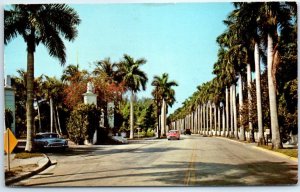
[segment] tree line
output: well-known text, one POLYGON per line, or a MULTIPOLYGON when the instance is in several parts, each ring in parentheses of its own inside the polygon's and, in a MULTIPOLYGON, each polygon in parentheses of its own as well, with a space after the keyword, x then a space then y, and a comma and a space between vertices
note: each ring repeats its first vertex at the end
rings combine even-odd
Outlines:
MULTIPOLYGON (((158 127, 158 121, 154 126, 153 117, 159 117, 163 110, 163 131, 166 127, 166 116, 167 106, 172 106, 175 100, 175 91, 171 88, 178 83, 168 81, 168 74, 163 74, 162 77, 155 76, 152 84, 155 88, 153 92, 154 99, 149 104, 145 114, 139 114, 144 117, 138 124, 134 123, 134 102, 138 91, 145 90, 148 78, 145 72, 139 68, 147 61, 143 58, 135 59, 125 53, 120 62, 112 63, 109 58, 97 62, 93 72, 89 73, 85 70, 80 70, 78 65, 68 65, 63 72, 61 79, 44 75, 34 78, 34 58, 36 47, 41 43, 47 48, 49 55, 58 59, 62 66, 66 61, 65 47, 62 38, 72 42, 76 38, 78 33, 77 28, 81 21, 75 10, 67 5, 63 4, 32 4, 28 5, 18 4, 14 4, 4 10, 4 41, 5 45, 18 36, 22 36, 27 46, 27 70, 18 70, 18 76, 13 78, 12 83, 16 90, 16 125, 18 130, 26 134, 26 144, 25 151, 29 152, 33 150, 33 137, 36 132, 48 130, 57 132, 61 134, 68 134, 66 128, 67 120, 70 115, 82 101, 82 95, 86 89, 87 82, 93 82, 97 99, 97 103, 100 107, 106 109, 107 103, 113 101, 116 105, 117 116, 120 120, 117 128, 130 126, 130 138, 133 138, 134 126, 143 124, 152 127, 158 127), (127 99, 124 105, 123 95, 127 92, 131 94, 130 101, 130 106, 129 123, 126 123, 126 110, 120 107, 126 106, 127 99), (37 109, 37 116, 35 109, 37 109)), ((85 107, 79 111, 84 112, 85 107)), ((107 114, 107 109, 103 111, 107 114)))
POLYGON ((230 12, 224 23, 227 28, 216 40, 219 46, 218 57, 212 71, 215 76, 212 80, 197 86, 197 90, 187 99, 183 102, 183 106, 177 109, 170 117, 173 127, 191 127, 195 133, 208 134, 213 134, 236 138, 244 141, 247 137, 251 143, 255 141, 254 133, 258 132, 257 141, 259 145, 264 145, 266 141, 264 132, 269 129, 272 140, 272 146, 277 149, 283 147, 282 144, 290 133, 297 134, 297 86, 298 82, 297 77, 297 6, 295 2, 237 2, 232 5, 234 5, 234 10, 230 12), (252 73, 255 73, 255 80, 252 79, 252 73), (238 94, 235 90, 238 85, 238 94))

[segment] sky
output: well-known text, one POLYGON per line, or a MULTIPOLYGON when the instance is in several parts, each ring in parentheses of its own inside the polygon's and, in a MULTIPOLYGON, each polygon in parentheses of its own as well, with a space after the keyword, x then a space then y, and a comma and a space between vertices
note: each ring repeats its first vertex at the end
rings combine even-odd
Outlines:
MULTIPOLYGON (((151 97, 152 88, 151 83, 155 74, 160 76, 165 72, 169 74, 169 79, 177 82, 179 86, 174 88, 176 93, 176 103, 169 110, 169 114, 181 106, 183 101, 195 92, 197 86, 212 79, 213 66, 217 59, 218 46, 215 39, 224 31, 226 27, 222 22, 233 8, 233 4, 224 2, 214 3, 199 3, 171 3, 157 4, 153 3, 141 4, 68 4, 76 10, 80 17, 81 23, 78 27, 78 37, 72 42, 65 41, 67 58, 66 65, 79 63, 80 69, 92 71, 95 62, 105 58, 110 57, 113 62, 119 62, 125 53, 136 59, 145 58, 148 62, 140 68, 146 72, 149 80, 147 84, 147 89, 138 93, 138 98, 147 97, 151 97)), ((17 69, 26 69, 26 45, 21 37, 17 37, 4 47, 4 75, 17 75, 17 69)), ((41 43, 38 47, 35 53, 35 77, 43 74, 60 78, 64 67, 60 65, 58 60, 49 56, 47 49, 41 43)))

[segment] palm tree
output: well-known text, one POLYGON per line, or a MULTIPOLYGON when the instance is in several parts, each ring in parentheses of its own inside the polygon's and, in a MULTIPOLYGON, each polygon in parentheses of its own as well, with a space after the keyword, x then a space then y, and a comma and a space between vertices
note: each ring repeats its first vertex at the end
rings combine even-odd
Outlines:
POLYGON ((109 83, 114 83, 118 81, 116 80, 122 81, 122 77, 117 78, 116 76, 117 72, 117 64, 115 63, 111 63, 111 61, 109 57, 95 63, 96 67, 93 72, 94 75, 98 75, 103 77, 105 81, 109 83))
MULTIPOLYGON (((178 84, 174 81, 169 81, 169 76, 167 73, 163 73, 162 76, 154 76, 153 80, 151 84, 151 85, 155 87, 153 91, 152 90, 152 95, 153 95, 156 101, 157 105, 157 114, 158 120, 159 122, 160 108, 163 107, 166 107, 166 110, 165 110, 162 108, 162 112, 163 111, 166 111, 167 114, 167 105, 171 107, 174 104, 175 100, 175 92, 173 88, 171 87, 178 86, 178 84)), ((160 138, 161 131, 164 130, 165 128, 165 121, 164 121, 166 114, 163 112, 161 117, 163 121, 162 128, 162 130, 158 125, 158 138, 160 138)))
MULTIPOLYGON (((280 38, 280 32, 286 29, 288 29, 291 22, 293 13, 294 13, 295 3, 279 2, 267 2, 263 3, 236 3, 236 7, 240 8, 240 16, 241 20, 246 26, 244 32, 247 32, 243 34, 249 34, 253 35, 254 41, 256 43, 258 43, 257 38, 259 35, 263 44, 267 49, 267 59, 268 85, 269 95, 270 113, 271 119, 272 139, 272 143, 274 148, 282 148, 278 120, 276 97, 276 80, 275 76, 277 67, 279 62, 278 41, 280 38), (252 19, 252 22, 248 22, 252 19)), ((263 130, 264 129, 260 128, 260 143, 264 142, 263 134, 263 130)), ((259 55, 258 57, 259 51, 256 51, 256 63, 257 69, 259 66, 259 55)), ((259 119, 258 125, 262 127, 262 120, 259 119)), ((260 103, 258 103, 258 111, 261 108, 260 103)), ((258 49, 258 47, 255 43, 255 49, 258 49)), ((259 94, 261 90, 257 90, 257 94, 259 94)), ((261 84, 257 81, 257 85, 261 84)))
POLYGON ((146 60, 142 58, 142 59, 133 60, 135 59, 126 54, 124 54, 123 61, 120 62, 117 67, 118 67, 117 75, 121 77, 125 83, 125 85, 130 92, 131 92, 130 107, 130 137, 132 140, 133 136, 134 123, 133 114, 133 105, 136 92, 140 91, 141 86, 144 91, 146 88, 146 84, 148 80, 147 76, 140 68, 142 65, 146 63, 146 60))
POLYGON ((49 100, 50 108, 50 132, 53 132, 55 126, 55 132, 60 133, 58 134, 62 135, 62 132, 60 126, 58 113, 57 106, 58 102, 62 100, 59 94, 63 92, 63 84, 59 80, 54 77, 45 76, 46 79, 45 80, 42 85, 44 93, 44 98, 48 100, 49 100), (58 128, 57 126, 58 124, 58 128))
POLYGON ((22 36, 27 45, 27 97, 26 108, 27 130, 27 139, 25 151, 31 152, 32 148, 33 128, 34 124, 33 119, 33 94, 34 66, 34 55, 36 47, 40 43, 44 44, 48 50, 50 55, 59 59, 60 63, 64 64, 66 60, 65 47, 63 42, 61 36, 70 41, 74 40, 77 35, 77 31, 76 27, 80 22, 79 17, 75 10, 64 4, 36 4, 26 5, 14 4, 10 10, 4 10, 4 43, 7 44, 18 35, 22 36))
POLYGON ((279 2, 266 2, 261 4, 260 16, 258 19, 258 27, 265 44, 267 48, 267 66, 268 82, 269 98, 270 112, 271 122, 272 140, 272 144, 273 148, 278 149, 283 147, 280 135, 279 125, 278 120, 276 88, 276 76, 275 76, 279 61, 278 41, 280 37, 277 31, 282 31, 285 27, 289 27, 290 23, 292 19, 292 14, 290 4, 283 3, 279 2))
POLYGON ((69 65, 64 69, 61 79, 64 83, 66 83, 79 82, 83 80, 85 75, 89 74, 88 73, 86 70, 82 70, 82 72, 79 68, 79 65, 71 65, 73 64, 69 65))
POLYGON ((243 116, 241 111, 242 111, 244 103, 243 105, 243 85, 242 76, 240 72, 239 74, 239 81, 238 79, 239 83, 239 103, 240 119, 239 117, 240 123, 240 134, 239 136, 240 140, 245 141, 246 137, 245 139, 245 130, 244 126, 242 122, 243 116))

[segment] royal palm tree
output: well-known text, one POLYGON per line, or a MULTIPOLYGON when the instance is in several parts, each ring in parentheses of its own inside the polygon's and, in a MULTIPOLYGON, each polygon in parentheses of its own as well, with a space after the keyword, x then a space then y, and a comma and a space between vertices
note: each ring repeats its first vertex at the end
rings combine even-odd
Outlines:
POLYGON ((64 4, 38 4, 24 5, 16 4, 11 6, 11 9, 4 11, 4 43, 7 44, 18 35, 22 36, 27 46, 27 97, 26 108, 27 130, 27 139, 25 151, 31 152, 32 148, 33 128, 34 124, 33 119, 33 98, 34 62, 34 55, 37 46, 41 43, 45 45, 49 52, 50 56, 58 58, 61 64, 65 64, 66 58, 65 48, 62 37, 70 41, 74 40, 77 35, 77 31, 76 27, 80 22, 78 14, 70 7, 64 4))
POLYGON ((82 70, 82 72, 79 68, 79 65, 71 65, 73 64, 69 65, 64 69, 61 79, 64 83, 79 82, 83 80, 85 75, 87 75, 88 72, 86 70, 82 70))
POLYGON ((117 75, 117 65, 116 63, 112 63, 109 57, 95 63, 96 67, 93 71, 93 74, 97 76, 102 76, 106 82, 110 83, 114 83, 118 81, 116 80, 122 81, 122 77, 117 78, 116 73, 117 75))
MULTIPOLYGON (((277 67, 278 69, 279 59, 278 44, 280 37, 280 32, 286 29, 290 28, 291 19, 294 12, 295 3, 278 2, 268 2, 262 3, 236 3, 236 7, 240 9, 240 21, 246 26, 243 34, 250 34, 254 40, 255 48, 256 68, 259 69, 259 54, 257 42, 258 44, 258 36, 261 40, 263 46, 267 48, 267 63, 269 100, 270 108, 271 123, 272 137, 272 143, 274 148, 282 148, 278 120, 276 97, 276 80, 275 76, 277 67)), ((260 137, 259 142, 264 143, 262 124, 261 117, 259 117, 259 133, 260 137)), ((260 90, 258 90, 256 94, 260 94, 260 90)), ((258 105, 258 111, 262 107, 258 105)), ((259 116, 263 116, 259 113, 258 114, 259 116)), ((256 83, 259 85, 260 81, 256 83)))
POLYGON ((228 33, 224 33, 218 37, 217 41, 220 45, 220 48, 218 54, 218 60, 215 64, 213 73, 217 75, 218 80, 220 84, 220 86, 224 87, 225 91, 225 99, 226 119, 226 131, 227 135, 225 136, 229 136, 229 106, 232 101, 229 102, 229 87, 236 81, 235 76, 235 72, 233 64, 230 57, 230 53, 227 49, 229 48, 226 48, 229 40, 229 35, 228 33))
POLYGON ((291 9, 290 4, 283 3, 279 2, 267 2, 261 3, 260 12, 260 16, 258 19, 258 27, 262 37, 264 43, 267 48, 267 66, 268 82, 269 98, 270 112, 271 122, 272 140, 272 144, 273 148, 278 149, 283 147, 280 135, 279 125, 278 120, 276 86, 276 69, 278 68, 279 60, 278 41, 279 43, 280 35, 277 33, 281 31, 286 27, 289 27, 290 23, 292 19, 292 13, 291 9))
POLYGON ((135 95, 137 92, 141 90, 141 87, 144 91, 146 88, 146 84, 148 80, 146 73, 141 70, 140 67, 147 62, 146 61, 146 60, 142 58, 141 59, 133 60, 135 59, 126 54, 125 53, 123 59, 120 63, 119 62, 117 68, 118 66, 117 76, 122 77, 123 80, 127 89, 131 92, 130 107, 130 136, 131 140, 133 137, 134 121, 133 106, 135 95))
POLYGON ((58 102, 62 101, 62 97, 60 95, 63 91, 63 84, 59 80, 54 77, 45 76, 45 80, 42 85, 44 94, 43 94, 45 99, 48 100, 49 100, 50 110, 50 132, 54 132, 54 126, 55 128, 55 132, 62 134, 61 128, 60 127, 59 118, 58 114, 57 107, 58 102), (57 126, 58 124, 58 128, 57 126))
MULTIPOLYGON (((259 46, 258 26, 257 19, 259 15, 259 11, 260 3, 251 3, 253 4, 245 3, 234 3, 236 9, 235 14, 237 22, 236 22, 240 30, 238 32, 241 40, 242 38, 246 49, 246 55, 250 55, 251 50, 254 52, 255 75, 256 81, 255 79, 256 85, 257 111, 258 125, 258 144, 265 144, 264 133, 263 135, 262 109, 261 96, 260 73, 260 63, 259 46)), ((250 62, 246 60, 245 61, 247 64, 247 73, 248 85, 251 85, 250 76, 251 71, 250 66, 250 62)), ((249 105, 251 108, 251 96, 249 100, 250 92, 249 94, 250 89, 248 86, 248 97, 249 105)), ((253 140, 253 132, 251 135, 253 140)), ((250 58, 249 56, 244 58, 250 58)), ((249 111, 252 109, 249 107, 249 111)))
MULTIPOLYGON (((171 81, 169 80, 169 76, 167 73, 163 73, 162 76, 154 76, 153 80, 151 84, 151 85, 155 87, 153 91, 152 90, 152 94, 156 101, 157 105, 157 114, 158 120, 159 122, 159 117, 160 113, 161 113, 160 109, 163 105, 164 106, 166 107, 166 112, 167 114, 167 106, 171 106, 170 107, 174 104, 175 100, 175 92, 173 88, 171 87, 178 86, 178 85, 175 81, 171 81)), ((159 139, 161 135, 161 129, 158 125, 158 137, 159 139)), ((160 118, 165 119, 166 114, 161 114, 163 116, 160 118)), ((165 125, 161 125, 164 126, 161 128, 165 129, 165 125)), ((165 124, 164 120, 163 121, 165 124)))

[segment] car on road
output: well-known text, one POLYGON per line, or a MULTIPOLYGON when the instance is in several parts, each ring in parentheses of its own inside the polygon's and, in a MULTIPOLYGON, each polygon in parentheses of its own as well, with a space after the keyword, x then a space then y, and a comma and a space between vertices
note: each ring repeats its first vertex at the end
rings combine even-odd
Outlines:
POLYGON ((184 135, 188 135, 186 134, 191 135, 191 130, 189 129, 185 129, 184 134, 184 135))
POLYGON ((175 139, 179 140, 180 138, 180 134, 178 130, 170 130, 167 135, 167 138, 168 140, 175 139))
POLYGON ((37 133, 34 138, 34 144, 37 148, 42 150, 43 149, 58 149, 65 150, 67 147, 68 149, 68 142, 66 139, 60 138, 58 134, 56 133, 51 133, 47 132, 45 133, 37 133))

